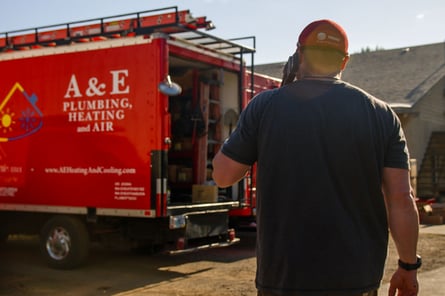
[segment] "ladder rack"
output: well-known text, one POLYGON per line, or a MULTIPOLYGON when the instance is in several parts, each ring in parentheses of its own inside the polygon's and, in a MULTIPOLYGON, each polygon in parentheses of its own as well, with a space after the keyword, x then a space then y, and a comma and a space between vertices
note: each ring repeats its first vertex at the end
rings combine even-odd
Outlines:
MULTIPOLYGON (((176 38, 184 39, 199 46, 233 55, 251 54, 255 52, 254 47, 244 46, 229 40, 222 39, 197 30, 202 29, 210 30, 214 28, 213 23, 204 17, 193 18, 188 9, 179 11, 176 6, 112 16, 54 25, 26 29, 0 33, 0 52, 29 49, 70 44, 74 42, 100 41, 109 38, 116 38, 150 34, 156 32, 162 32, 176 38)), ((255 46, 255 37, 237 38, 236 40, 252 39, 255 46)))

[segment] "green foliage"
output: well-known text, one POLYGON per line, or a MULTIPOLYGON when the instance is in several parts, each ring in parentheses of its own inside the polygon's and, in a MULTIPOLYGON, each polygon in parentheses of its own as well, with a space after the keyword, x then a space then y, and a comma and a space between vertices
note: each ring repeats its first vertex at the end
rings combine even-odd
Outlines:
POLYGON ((361 49, 360 53, 366 53, 376 51, 380 51, 384 50, 384 48, 379 46, 376 46, 375 49, 371 49, 368 45, 367 47, 361 49))

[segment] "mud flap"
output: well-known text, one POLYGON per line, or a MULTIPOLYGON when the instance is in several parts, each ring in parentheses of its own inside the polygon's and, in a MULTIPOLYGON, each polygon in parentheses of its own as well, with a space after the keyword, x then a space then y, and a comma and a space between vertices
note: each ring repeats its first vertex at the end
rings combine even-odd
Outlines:
POLYGON ((185 236, 178 238, 176 245, 176 249, 168 251, 171 254, 176 254, 187 253, 210 248, 225 247, 239 242, 239 238, 235 238, 235 231, 228 228, 228 218, 229 220, 228 211, 213 211, 209 213, 202 212, 188 213, 186 227, 184 232, 185 236))
POLYGON ((185 233, 186 239, 190 239, 212 237, 223 235, 225 236, 227 234, 228 226, 228 211, 220 211, 222 212, 202 213, 191 213, 187 215, 187 220, 186 229, 185 233))

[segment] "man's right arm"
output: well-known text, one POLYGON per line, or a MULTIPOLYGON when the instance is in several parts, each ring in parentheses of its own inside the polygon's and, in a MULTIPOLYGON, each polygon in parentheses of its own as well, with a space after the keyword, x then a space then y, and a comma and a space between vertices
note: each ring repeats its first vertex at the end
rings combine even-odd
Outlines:
POLYGON ((215 156, 213 160, 213 171, 212 175, 213 179, 218 186, 222 188, 228 187, 242 179, 245 175, 250 167, 249 165, 243 164, 235 161, 224 154, 220 150, 215 156))

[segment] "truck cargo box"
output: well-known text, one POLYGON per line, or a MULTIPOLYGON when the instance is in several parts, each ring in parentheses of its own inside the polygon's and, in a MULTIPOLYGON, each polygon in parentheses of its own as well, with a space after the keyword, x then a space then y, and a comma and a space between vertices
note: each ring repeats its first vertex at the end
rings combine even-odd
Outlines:
POLYGON ((58 268, 73 268, 86 260, 90 240, 106 242, 117 236, 135 245, 160 246, 171 253, 180 253, 207 247, 227 246, 238 241, 229 225, 229 212, 239 206, 245 188, 240 185, 228 194, 213 186, 211 178, 211 159, 234 126, 224 124, 223 115, 229 111, 238 113, 247 102, 245 87, 248 74, 242 54, 253 54, 254 49, 200 32, 201 28, 212 26, 204 17, 193 18, 189 12, 171 8, 99 19, 67 24, 34 29, 0 34, 0 239, 14 233, 39 233, 41 237, 41 250, 49 265, 58 268))

